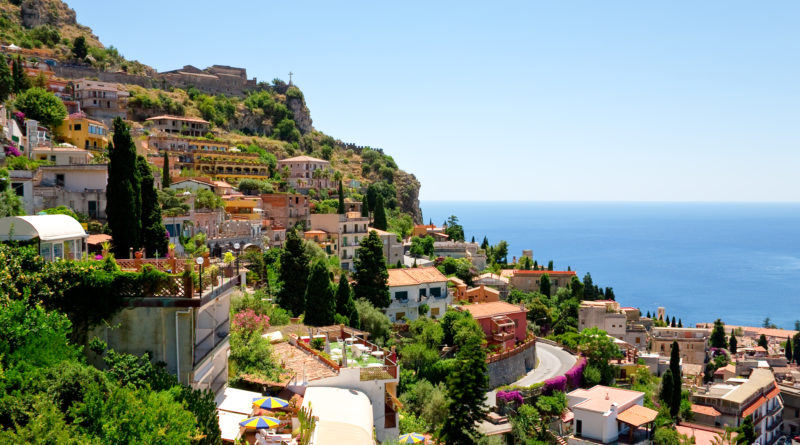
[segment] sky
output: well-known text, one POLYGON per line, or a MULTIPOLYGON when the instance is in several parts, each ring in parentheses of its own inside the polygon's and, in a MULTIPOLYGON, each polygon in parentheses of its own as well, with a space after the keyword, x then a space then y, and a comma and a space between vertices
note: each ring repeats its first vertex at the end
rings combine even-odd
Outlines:
POLYGON ((446 1, 241 1, 225 3, 187 0, 119 2, 68 0, 80 23, 91 27, 105 45, 113 45, 124 55, 165 71, 189 64, 202 68, 215 64, 245 67, 250 77, 292 79, 303 91, 316 128, 343 141, 383 148, 403 169, 415 174, 422 184, 422 200, 648 201, 800 201, 800 48, 800 2, 704 1, 498 1, 494 2, 446 1))

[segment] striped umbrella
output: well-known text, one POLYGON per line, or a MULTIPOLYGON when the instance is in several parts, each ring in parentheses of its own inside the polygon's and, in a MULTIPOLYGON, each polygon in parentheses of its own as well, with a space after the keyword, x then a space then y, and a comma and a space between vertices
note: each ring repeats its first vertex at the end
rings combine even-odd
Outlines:
POLYGON ((398 442, 402 444, 414 444, 424 442, 425 439, 423 435, 416 433, 410 433, 399 436, 398 442))
POLYGON ((260 408, 266 409, 270 409, 283 408, 288 406, 289 402, 283 399, 275 397, 265 397, 261 398, 253 399, 253 405, 260 408))
POLYGON ((272 417, 262 416, 258 416, 254 417, 248 418, 243 421, 239 423, 239 425, 248 428, 256 429, 263 428, 272 428, 279 425, 281 421, 277 419, 272 417))

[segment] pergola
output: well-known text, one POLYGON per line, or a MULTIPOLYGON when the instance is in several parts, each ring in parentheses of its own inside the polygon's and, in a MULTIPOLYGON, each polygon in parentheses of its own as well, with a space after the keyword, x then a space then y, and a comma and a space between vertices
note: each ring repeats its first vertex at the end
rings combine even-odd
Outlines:
POLYGON ((658 412, 640 405, 634 405, 623 411, 617 415, 617 421, 629 425, 628 442, 635 443, 634 436, 636 430, 645 424, 648 437, 650 437, 652 424, 655 420, 658 414, 658 412))

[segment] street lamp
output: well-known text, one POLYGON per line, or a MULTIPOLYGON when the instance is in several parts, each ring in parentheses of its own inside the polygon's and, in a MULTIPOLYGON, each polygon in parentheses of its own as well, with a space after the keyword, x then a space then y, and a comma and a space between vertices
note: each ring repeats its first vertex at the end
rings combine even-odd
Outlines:
POLYGON ((237 276, 238 276, 240 272, 239 269, 239 253, 240 245, 237 241, 233 246, 236 252, 236 270, 237 276))
POLYGON ((198 287, 199 291, 199 294, 202 295, 203 285, 202 277, 203 273, 203 268, 204 258, 199 256, 195 259, 195 263, 199 266, 200 275, 199 273, 199 283, 198 287))

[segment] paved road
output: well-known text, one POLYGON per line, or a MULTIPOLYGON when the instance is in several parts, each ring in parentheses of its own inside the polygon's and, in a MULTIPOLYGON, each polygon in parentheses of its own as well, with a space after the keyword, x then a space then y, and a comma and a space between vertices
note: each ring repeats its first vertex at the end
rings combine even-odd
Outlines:
MULTIPOLYGON (((552 377, 565 374, 576 362, 576 357, 559 347, 540 342, 536 342, 536 351, 538 366, 529 372, 522 378, 511 384, 519 386, 529 386, 535 383, 541 382, 552 377)), ((495 396, 496 391, 487 392, 487 405, 494 406, 495 396)))

